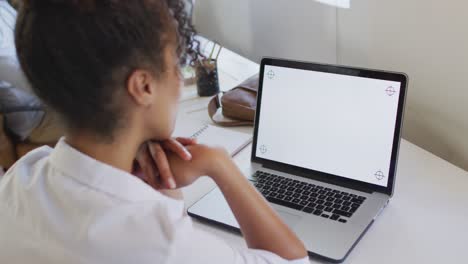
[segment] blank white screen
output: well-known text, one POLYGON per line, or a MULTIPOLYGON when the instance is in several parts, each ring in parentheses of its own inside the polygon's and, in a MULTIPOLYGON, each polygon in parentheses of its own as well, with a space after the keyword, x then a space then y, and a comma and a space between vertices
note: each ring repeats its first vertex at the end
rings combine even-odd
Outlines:
POLYGON ((256 156, 262 158, 382 186, 387 186, 401 83, 390 81, 327 73, 272 66, 265 66, 258 134, 256 156))

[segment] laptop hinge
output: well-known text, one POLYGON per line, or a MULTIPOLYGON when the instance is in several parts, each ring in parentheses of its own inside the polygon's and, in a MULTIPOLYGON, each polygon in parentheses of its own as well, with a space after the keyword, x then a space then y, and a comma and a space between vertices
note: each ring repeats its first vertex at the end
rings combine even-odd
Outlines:
POLYGON ((324 182, 330 184, 337 185, 341 187, 352 189, 363 192, 369 193, 373 193, 374 191, 373 189, 369 188, 350 182, 348 182, 344 179, 340 179, 339 177, 318 172, 311 172, 305 169, 297 168, 287 168, 283 165, 269 164, 263 164, 264 168, 275 170, 282 172, 299 176, 318 181, 324 182))

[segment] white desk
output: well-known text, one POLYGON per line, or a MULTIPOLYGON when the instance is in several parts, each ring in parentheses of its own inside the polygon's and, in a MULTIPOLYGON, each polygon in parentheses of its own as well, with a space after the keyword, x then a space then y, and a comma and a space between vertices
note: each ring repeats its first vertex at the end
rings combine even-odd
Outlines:
MULTIPOLYGON (((345 263, 468 263, 468 173, 431 154, 407 141, 403 140, 401 146, 396 181, 395 194, 389 205, 347 258, 345 263)), ((226 91, 258 71, 258 65, 227 50, 223 50, 219 62, 221 89, 226 91)), ((211 123, 206 108, 209 98, 197 98, 195 86, 185 87, 179 115, 179 123, 187 118, 197 120, 201 123, 211 123)), ((203 178, 184 190, 186 205, 190 206, 215 186, 209 178, 203 178)), ((194 220, 196 226, 215 234, 234 244, 246 246, 241 236, 212 225, 208 225, 194 220)), ((250 158, 251 147, 248 147, 234 158, 239 167, 244 167, 248 165, 250 158)), ((233 129, 252 133, 252 128, 244 127, 233 129)), ((318 262, 312 258, 311 263, 318 262)))

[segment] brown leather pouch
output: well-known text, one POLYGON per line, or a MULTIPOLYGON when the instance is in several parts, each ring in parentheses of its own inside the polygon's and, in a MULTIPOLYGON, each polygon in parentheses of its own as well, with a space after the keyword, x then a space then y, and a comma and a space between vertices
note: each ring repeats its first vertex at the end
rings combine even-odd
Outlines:
POLYGON ((223 94, 221 98, 218 96, 213 97, 210 102, 208 108, 209 114, 212 120, 217 124, 223 126, 234 126, 253 125, 255 117, 255 112, 256 108, 259 76, 258 74, 251 77, 236 87, 223 94), (215 117, 220 107, 222 111, 222 115, 226 117, 221 120, 215 117))

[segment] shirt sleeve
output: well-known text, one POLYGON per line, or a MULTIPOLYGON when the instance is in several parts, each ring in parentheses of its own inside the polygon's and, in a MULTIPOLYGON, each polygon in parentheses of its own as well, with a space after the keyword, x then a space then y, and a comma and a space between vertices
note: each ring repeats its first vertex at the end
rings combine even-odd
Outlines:
POLYGON ((171 245, 167 263, 181 264, 184 263, 215 263, 238 264, 302 264, 309 263, 308 256, 302 259, 292 260, 286 260, 275 254, 267 251, 236 247, 217 237, 201 230, 193 228, 190 218, 186 217, 178 223, 177 231, 174 235, 171 245))

